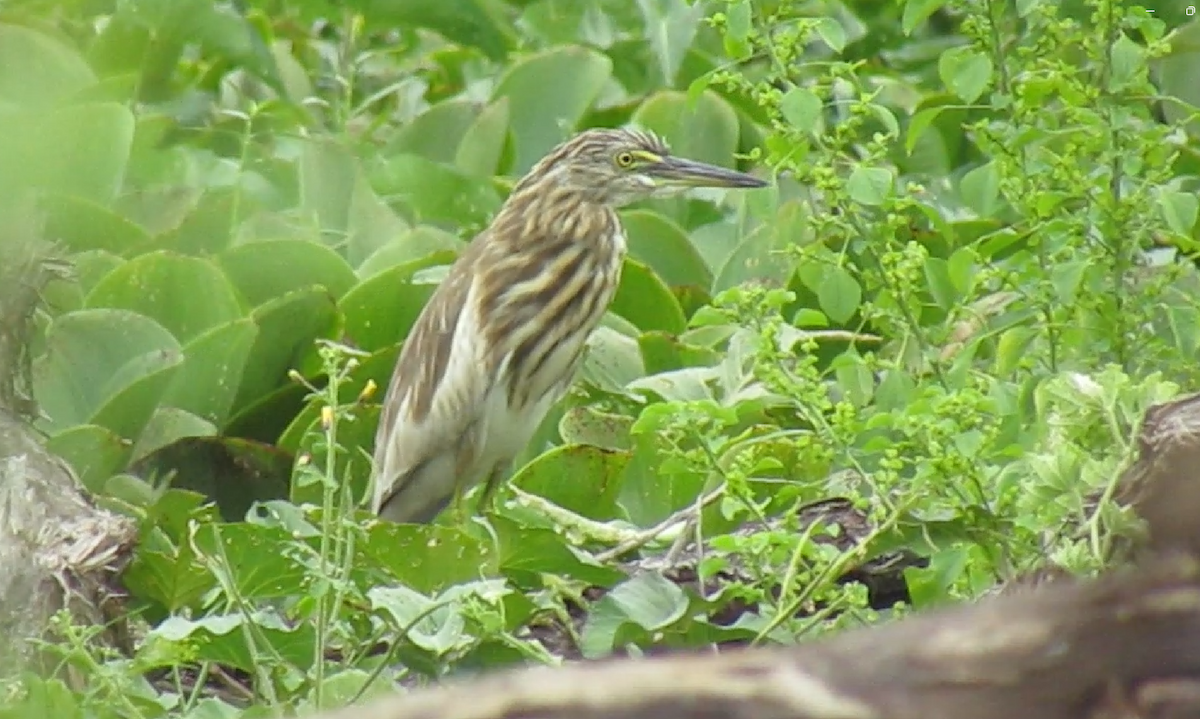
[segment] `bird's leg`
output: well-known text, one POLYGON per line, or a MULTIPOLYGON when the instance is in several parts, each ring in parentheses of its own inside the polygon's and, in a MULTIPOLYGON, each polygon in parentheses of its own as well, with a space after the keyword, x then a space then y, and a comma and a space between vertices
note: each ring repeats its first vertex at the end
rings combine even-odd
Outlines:
POLYGON ((495 465, 485 481, 478 503, 478 513, 483 514, 490 510, 496 490, 504 480, 508 467, 506 463, 501 462, 495 465))

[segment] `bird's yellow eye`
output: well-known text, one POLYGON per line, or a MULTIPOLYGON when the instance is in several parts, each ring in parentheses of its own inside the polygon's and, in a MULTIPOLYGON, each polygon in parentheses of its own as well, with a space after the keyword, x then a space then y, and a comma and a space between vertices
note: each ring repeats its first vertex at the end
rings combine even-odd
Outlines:
POLYGON ((628 152, 620 152, 615 157, 615 162, 618 167, 623 168, 629 168, 634 164, 635 160, 634 156, 628 152))

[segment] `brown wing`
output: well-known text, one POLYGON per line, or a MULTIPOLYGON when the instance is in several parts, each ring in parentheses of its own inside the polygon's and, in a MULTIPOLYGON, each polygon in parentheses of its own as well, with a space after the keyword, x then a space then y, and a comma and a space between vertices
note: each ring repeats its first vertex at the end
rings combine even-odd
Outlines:
POLYGON ((402 348, 386 394, 376 436, 372 510, 378 513, 388 506, 388 518, 397 521, 422 521, 427 508, 444 503, 453 493, 458 471, 465 468, 462 454, 478 448, 470 432, 477 424, 492 377, 482 358, 477 315, 471 306, 476 289, 476 267, 481 237, 465 249, 423 309, 402 348))

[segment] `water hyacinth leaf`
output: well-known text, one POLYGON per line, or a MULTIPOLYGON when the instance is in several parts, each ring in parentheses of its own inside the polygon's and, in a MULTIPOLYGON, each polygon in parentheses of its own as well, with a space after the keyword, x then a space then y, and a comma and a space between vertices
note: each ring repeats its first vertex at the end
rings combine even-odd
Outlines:
POLYGON ((181 348, 173 335, 152 319, 130 311, 113 309, 88 309, 69 313, 54 319, 47 330, 45 353, 34 361, 34 387, 43 411, 48 416, 47 427, 52 433, 83 424, 99 424, 125 439, 134 440, 153 412, 166 388, 164 373, 172 371, 182 362, 181 348), (135 405, 121 408, 121 396, 132 389, 135 395, 126 399, 135 405))
POLYGON ((597 521, 605 521, 617 517, 616 500, 620 490, 622 476, 629 457, 627 453, 586 445, 568 445, 554 448, 542 454, 520 469, 512 478, 512 484, 529 493, 537 495, 575 513, 597 521), (562 481, 569 476, 571 481, 562 481))
POLYGON ((516 63, 500 78, 492 99, 508 98, 515 153, 514 174, 524 174, 550 149, 567 138, 580 122, 599 94, 612 72, 612 62, 607 56, 585 47, 570 46, 557 48, 530 56, 516 63))
POLYGON ((123 264, 98 282, 85 300, 88 308, 109 308, 130 310, 152 319, 171 332, 179 342, 185 343, 213 327, 230 322, 243 316, 241 305, 232 286, 219 266, 209 260, 162 252, 154 252, 137 257, 123 264))
POLYGON ((357 277, 348 263, 336 252, 325 245, 306 240, 271 239, 247 242, 233 246, 218 255, 217 260, 226 275, 251 309, 290 292, 317 286, 323 287, 335 298, 339 298, 357 282, 357 277))
POLYGON ((621 281, 610 309, 613 313, 626 319, 643 331, 660 330, 675 333, 681 333, 686 328, 686 319, 677 300, 660 277, 646 265, 633 259, 626 259, 622 272, 621 281))

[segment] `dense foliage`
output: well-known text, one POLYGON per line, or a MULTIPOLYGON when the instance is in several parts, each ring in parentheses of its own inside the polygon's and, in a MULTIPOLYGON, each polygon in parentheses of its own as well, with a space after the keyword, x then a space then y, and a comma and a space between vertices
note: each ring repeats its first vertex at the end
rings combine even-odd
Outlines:
POLYGON ((88 679, 76 687, 29 676, 10 685, 8 716, 247 717, 333 705, 437 677, 513 664, 726 643, 795 642, 940 603, 968 599, 1048 565, 1083 574, 1105 567, 1130 520, 1112 499, 1144 408, 1197 384, 1200 320, 1197 250, 1200 31, 1187 5, 1144 9, 1109 0, 910 0, 906 2, 773 0, 238 0, 10 0, 0 6, 0 191, 7 224, 31 212, 71 258, 76 276, 48 291, 32 366, 48 444, 104 503, 141 518, 141 546, 125 577, 139 637, 131 657, 96 648, 94 629, 61 624, 66 639, 46 651, 88 679), (467 525, 382 526, 359 509, 381 393, 404 336, 447 265, 541 154, 579 128, 630 123, 660 132, 680 155, 774 175, 773 188, 649 202, 623 212, 632 247, 617 299, 569 397, 541 429, 491 515, 467 525), (906 602, 883 604, 847 571, 885 556, 916 558, 901 575, 906 602), (796 510, 843 497, 863 521, 858 542, 836 542, 839 527, 796 510), (653 568, 688 555, 696 582, 653 568))

